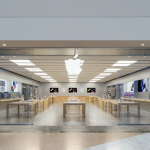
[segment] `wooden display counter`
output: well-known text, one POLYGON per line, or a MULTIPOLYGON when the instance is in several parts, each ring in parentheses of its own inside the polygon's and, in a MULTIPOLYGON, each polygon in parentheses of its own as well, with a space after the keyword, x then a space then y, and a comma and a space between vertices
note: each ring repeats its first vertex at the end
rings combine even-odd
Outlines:
POLYGON ((0 102, 8 102, 13 101, 11 102, 16 101, 21 101, 22 98, 17 98, 13 99, 6 99, 0 100, 0 102))
POLYGON ((135 98, 133 98, 121 97, 122 100, 128 100, 137 101, 146 102, 150 102, 150 100, 141 99, 135 98))

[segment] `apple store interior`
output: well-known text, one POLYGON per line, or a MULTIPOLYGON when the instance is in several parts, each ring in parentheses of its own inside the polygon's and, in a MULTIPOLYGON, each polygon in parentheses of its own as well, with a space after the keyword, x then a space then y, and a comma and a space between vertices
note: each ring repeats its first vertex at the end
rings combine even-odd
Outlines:
POLYGON ((131 49, 127 48, 20 48, 10 48, 4 47, 0 51, 0 125, 24 125, 35 126, 64 127, 64 128, 75 126, 76 128, 89 127, 102 127, 132 125, 136 125, 138 126, 150 124, 150 91, 149 87, 150 69, 150 51, 143 47, 131 49))

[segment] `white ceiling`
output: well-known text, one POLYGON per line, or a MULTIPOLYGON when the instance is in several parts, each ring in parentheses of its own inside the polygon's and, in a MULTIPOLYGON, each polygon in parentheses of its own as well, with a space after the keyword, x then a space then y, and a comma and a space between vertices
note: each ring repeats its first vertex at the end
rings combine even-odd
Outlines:
MULTIPOLYGON (((30 72, 23 68, 38 68, 42 69, 44 73, 46 73, 58 82, 69 82, 64 60, 71 59, 73 59, 74 52, 74 48, 43 48, 17 49, 13 48, 15 49, 6 49, 0 50, 0 55, 4 54, 4 58, 0 56, 0 67, 2 68, 13 72, 41 82, 46 82, 48 81, 44 79, 37 75, 36 75, 32 72, 30 72), (35 64, 36 66, 30 67, 32 66, 19 66, 8 60, 10 59, 23 60, 29 60, 35 64), (16 57, 13 56, 15 55, 16 57)), ((102 48, 79 48, 78 47, 77 52, 79 55, 78 59, 84 60, 83 66, 81 67, 82 71, 77 80, 77 82, 88 82, 96 76, 98 75, 108 68, 118 68, 116 67, 112 67, 113 64, 120 60, 128 60, 137 61, 137 62, 127 67, 117 67, 123 69, 109 76, 104 78, 97 82, 105 82, 131 73, 145 68, 149 67, 150 61, 150 50, 144 49, 122 49, 106 48, 100 49, 102 48), (145 53, 146 57, 143 57, 145 53), (131 55, 131 57, 127 56, 131 55)))

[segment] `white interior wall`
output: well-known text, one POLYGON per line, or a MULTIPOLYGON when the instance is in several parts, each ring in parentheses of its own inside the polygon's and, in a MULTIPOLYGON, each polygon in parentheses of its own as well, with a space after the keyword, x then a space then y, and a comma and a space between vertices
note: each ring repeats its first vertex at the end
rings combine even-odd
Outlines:
POLYGON ((99 96, 108 94, 106 92, 106 84, 104 83, 41 83, 40 86, 40 97, 46 95, 64 96, 87 96, 85 95, 92 96, 92 95, 99 96), (68 88, 77 88, 77 93, 68 93, 68 88), (87 93, 87 88, 96 88, 96 93, 87 93), (50 88, 59 88, 59 92, 57 93, 50 93, 50 88), (64 90, 65 88, 65 92, 63 92, 64 90))

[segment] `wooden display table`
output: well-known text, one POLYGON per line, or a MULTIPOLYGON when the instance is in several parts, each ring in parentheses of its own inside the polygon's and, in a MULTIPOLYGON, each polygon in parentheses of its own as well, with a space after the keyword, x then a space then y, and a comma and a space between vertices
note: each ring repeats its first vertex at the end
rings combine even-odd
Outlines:
POLYGON ((89 102, 94 102, 94 105, 97 99, 97 96, 89 96, 89 102))
POLYGON ((122 105, 126 105, 127 107, 127 114, 129 114, 129 106, 132 105, 137 105, 138 107, 138 117, 140 117, 140 103, 134 102, 124 102, 116 101, 112 101, 110 102, 111 106, 111 115, 112 113, 112 104, 116 104, 118 107, 118 117, 120 117, 121 107, 122 105))
POLYGON ((52 96, 52 103, 57 102, 57 96, 52 96))
POLYGON ((6 99, 0 100, 0 102, 5 102, 16 101, 20 101, 22 99, 20 98, 16 98, 14 99, 6 99))
POLYGON ((67 101, 69 102, 64 102, 63 105, 63 118, 65 118, 65 114, 67 113, 67 106, 70 105, 79 105, 80 106, 81 104, 82 107, 82 111, 84 119, 85 117, 85 111, 86 107, 85 106, 85 102, 78 102, 80 101, 74 102, 75 101, 71 102, 73 101, 67 101))
POLYGON ((135 101, 143 101, 141 102, 146 101, 147 101, 147 100, 135 98, 122 97, 120 98, 123 100, 128 100, 132 101, 130 100, 135 101))
POLYGON ((19 116, 19 106, 27 106, 27 115, 28 119, 30 116, 30 112, 29 114, 30 108, 30 106, 35 105, 35 115, 37 112, 37 102, 31 101, 33 102, 29 101, 31 102, 15 102, 6 104, 6 116, 8 119, 9 115, 9 107, 10 105, 14 105, 18 106, 18 118, 19 116))

